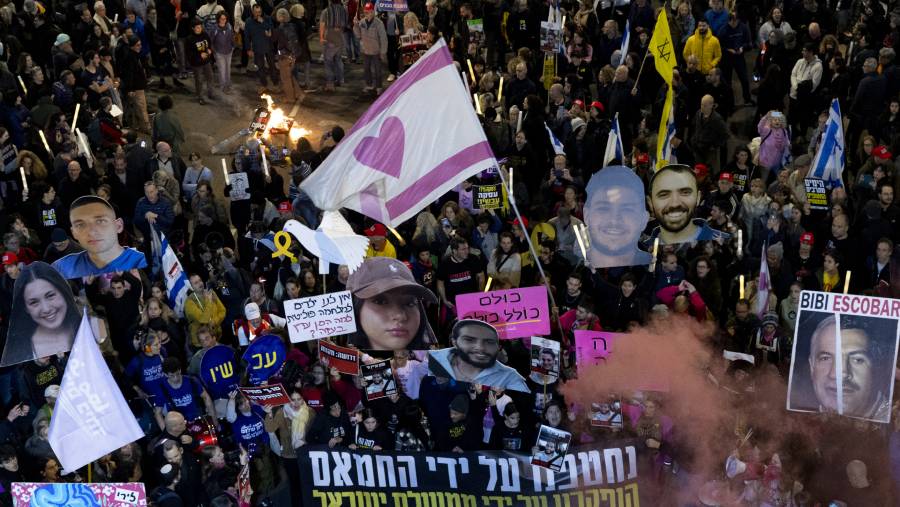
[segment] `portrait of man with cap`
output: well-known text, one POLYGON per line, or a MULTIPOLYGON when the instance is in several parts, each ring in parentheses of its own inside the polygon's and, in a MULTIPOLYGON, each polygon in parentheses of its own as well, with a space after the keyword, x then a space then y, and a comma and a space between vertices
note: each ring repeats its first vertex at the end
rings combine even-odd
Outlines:
POLYGON ((498 361, 501 350, 499 334, 493 326, 483 321, 471 319, 464 319, 457 322, 451 330, 451 341, 452 347, 429 352, 429 369, 434 376, 453 379, 460 382, 507 389, 526 393, 530 391, 523 377, 513 368, 503 364, 498 361))
POLYGON ((437 304, 437 298, 433 292, 416 282, 408 266, 401 261, 386 257, 373 257, 365 260, 358 270, 352 273, 347 280, 347 289, 351 292, 358 330, 349 338, 349 343, 363 350, 422 350, 438 342, 428 320, 424 304, 437 304))
POLYGON ((590 246, 587 255, 591 268, 595 269, 599 268, 650 264, 652 259, 651 254, 638 248, 641 234, 648 223, 649 215, 645 206, 643 181, 630 169, 623 166, 609 166, 591 176, 586 188, 587 197, 584 207, 584 219, 590 239, 590 246))
POLYGON ((699 241, 706 241, 720 238, 728 239, 730 234, 712 229, 704 219, 694 218, 695 211, 700 202, 701 195, 698 189, 696 176, 690 166, 673 164, 659 169, 652 177, 650 183, 650 194, 648 198, 651 210, 658 224, 651 233, 650 244, 656 238, 660 238, 660 244, 674 244, 699 241))
POLYGON ((143 253, 136 249, 119 245, 118 234, 123 231, 124 225, 122 218, 118 218, 112 205, 104 199, 93 195, 78 197, 71 205, 69 213, 72 235, 84 250, 64 256, 53 263, 53 267, 67 279, 126 271, 147 267, 147 262, 143 253))

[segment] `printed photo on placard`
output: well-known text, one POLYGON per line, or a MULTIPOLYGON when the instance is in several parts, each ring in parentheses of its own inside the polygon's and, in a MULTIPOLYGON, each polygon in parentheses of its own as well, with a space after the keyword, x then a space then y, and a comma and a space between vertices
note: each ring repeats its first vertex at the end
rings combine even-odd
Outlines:
POLYGON ((12 269, 21 270, 13 285, 12 306, 7 337, 0 366, 6 366, 70 351, 81 320, 81 313, 68 282, 54 268, 43 262, 35 262, 24 267, 17 263, 14 268, 7 267, 7 273, 12 269))
POLYGON ((649 265, 653 259, 650 253, 639 248, 640 237, 649 222, 643 181, 632 169, 622 166, 609 166, 591 176, 586 188, 587 197, 584 207, 584 220, 588 232, 590 245, 587 254, 590 265, 594 269, 598 268, 639 265, 649 265))
POLYGON ((553 428, 543 425, 541 425, 535 446, 533 449, 531 464, 557 471, 561 469, 563 463, 571 440, 571 433, 566 431, 553 428))
POLYGON ((730 238, 730 234, 713 229, 704 218, 695 218, 695 212, 700 203, 701 194, 698 188, 696 176, 691 167, 686 165, 674 164, 665 166, 654 173, 651 179, 649 196, 650 210, 657 224, 652 230, 648 244, 653 245, 655 238, 659 238, 662 245, 730 238))
POLYGON ((501 351, 500 340, 497 330, 491 325, 479 320, 464 319, 457 322, 451 330, 451 348, 428 351, 428 367, 433 376, 441 378, 449 378, 462 383, 470 383, 524 392, 530 392, 524 378, 513 368, 501 363, 498 359, 501 351))
POLYGON ((362 376, 362 383, 365 387, 366 399, 370 401, 393 395, 398 392, 397 386, 389 360, 373 363, 360 365, 360 372, 362 376))
POLYGON ((349 276, 346 287, 352 294, 356 323, 356 332, 349 336, 348 343, 361 350, 424 350, 437 343, 437 339, 429 323, 425 308, 425 304, 436 304, 439 300, 430 290, 416 282, 409 268, 403 262, 387 257, 367 258, 359 268, 349 276))
POLYGON ((559 378, 560 360, 560 342, 540 337, 531 337, 531 371, 537 373, 559 378))
MULTIPOLYGON (((122 232, 124 227, 123 218, 117 217, 114 207, 106 200, 97 196, 89 195, 77 198, 72 203, 69 210, 72 236, 84 250, 79 252, 69 254, 55 261, 52 266, 66 279, 74 279, 88 276, 120 272, 147 267, 146 257, 141 251, 128 247, 124 247, 119 244, 118 234, 122 232)), ((145 187, 145 194, 158 196, 158 190, 155 185, 150 184, 145 187)))
POLYGON ((788 387, 787 409, 794 411, 831 413, 883 423, 890 421, 898 338, 898 320, 900 316, 900 300, 874 297, 807 291, 802 291, 800 301, 788 387))
POLYGON ((622 410, 621 400, 615 397, 611 397, 603 401, 591 403, 591 416, 590 421, 592 427, 622 428, 624 424, 622 410))

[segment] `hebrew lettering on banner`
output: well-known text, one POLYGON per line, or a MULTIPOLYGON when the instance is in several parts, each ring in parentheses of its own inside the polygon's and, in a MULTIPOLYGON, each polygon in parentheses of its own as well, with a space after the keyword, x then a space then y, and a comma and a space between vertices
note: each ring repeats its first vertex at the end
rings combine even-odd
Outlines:
POLYGON ((355 332, 357 328, 351 295, 349 291, 337 292, 285 301, 284 310, 291 342, 296 343, 318 339, 323 339, 355 332))
POLYGON ((547 507, 567 505, 586 507, 640 507, 636 441, 620 440, 608 448, 571 448, 558 472, 531 464, 528 455, 489 451, 438 455, 417 453, 348 451, 314 446, 298 457, 305 505, 323 507, 547 507))
POLYGON ((537 286, 457 295, 456 303, 460 318, 468 318, 480 320, 491 324, 497 329, 501 339, 510 339, 546 335, 550 335, 550 322, 547 292, 543 286, 537 286))

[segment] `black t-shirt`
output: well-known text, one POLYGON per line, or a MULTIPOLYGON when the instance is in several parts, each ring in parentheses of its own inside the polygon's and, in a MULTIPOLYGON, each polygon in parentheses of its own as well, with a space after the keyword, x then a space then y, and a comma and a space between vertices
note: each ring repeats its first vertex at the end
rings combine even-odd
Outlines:
POLYGON ((482 272, 482 264, 475 255, 470 254, 463 262, 457 262, 453 260, 452 256, 448 256, 440 265, 437 272, 437 278, 444 282, 446 297, 451 303, 455 304, 456 295, 477 292, 479 289, 477 275, 482 272))

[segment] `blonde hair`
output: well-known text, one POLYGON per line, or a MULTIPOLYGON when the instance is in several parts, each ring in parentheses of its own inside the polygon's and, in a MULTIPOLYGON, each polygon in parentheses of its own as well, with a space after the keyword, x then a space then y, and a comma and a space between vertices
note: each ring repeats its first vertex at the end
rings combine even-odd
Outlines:
POLYGON ((404 31, 411 29, 414 29, 417 33, 422 31, 423 28, 416 14, 410 11, 405 14, 403 18, 403 23, 404 31))
POLYGON ((175 316, 173 310, 156 297, 149 297, 147 300, 143 310, 141 313, 141 326, 147 326, 150 320, 149 313, 149 307, 151 303, 155 303, 160 307, 161 311, 160 318, 169 323, 175 322, 175 316))
POLYGON ((32 161, 31 174, 37 180, 46 180, 47 176, 47 171, 45 166, 38 156, 34 152, 27 150, 20 150, 17 156, 16 165, 20 167, 23 165, 22 162, 26 157, 32 161))
POLYGON ((283 8, 279 8, 276 12, 276 20, 282 23, 290 20, 290 15, 287 9, 283 8))
POLYGON ((301 4, 297 3, 290 7, 290 15, 295 18, 301 18, 305 17, 305 7, 301 4))

